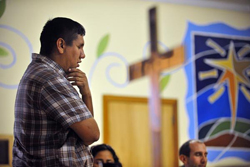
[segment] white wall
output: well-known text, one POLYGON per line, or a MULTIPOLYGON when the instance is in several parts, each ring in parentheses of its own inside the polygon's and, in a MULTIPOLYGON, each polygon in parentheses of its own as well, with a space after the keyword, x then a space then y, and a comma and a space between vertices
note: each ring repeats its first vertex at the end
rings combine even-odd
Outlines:
MULTIPOLYGON (((191 21, 197 24, 205 25, 217 22, 222 22, 238 29, 243 29, 250 26, 249 13, 231 11, 218 9, 195 7, 148 1, 102 0, 92 0, 94 1, 80 0, 67 1, 61 0, 48 0, 38 1, 24 0, 20 1, 16 0, 8 0, 6 3, 6 8, 4 13, 0 19, 0 25, 7 25, 19 31, 26 36, 32 45, 33 52, 38 53, 40 48, 39 36, 43 26, 48 19, 59 16, 68 17, 81 23, 86 28, 85 47, 86 58, 82 63, 80 68, 85 71, 90 80, 95 112, 95 117, 102 132, 102 96, 105 94, 147 97, 149 94, 149 80, 145 78, 138 80, 126 85, 126 78, 127 77, 126 64, 120 59, 112 57, 108 57, 104 58, 97 62, 96 54, 98 43, 104 35, 110 34, 110 37, 106 52, 114 52, 118 55, 123 58, 130 64, 142 59, 144 55, 144 48, 149 39, 148 14, 148 9, 153 6, 157 6, 158 14, 158 30, 159 40, 169 48, 171 48, 182 43, 187 27, 187 21, 191 21), (105 71, 110 63, 120 63, 121 67, 112 69, 110 74, 111 78, 118 83, 125 84, 125 87, 117 87, 108 81, 105 71), (90 72, 94 69, 93 76, 90 76, 90 72), (96 68, 93 67, 96 62, 97 64, 96 68)), ((30 60, 30 50, 27 44, 19 34, 12 31, 0 28, 0 42, 4 42, 11 46, 16 54, 16 64, 10 68, 6 69, 0 69, 0 82, 9 85, 17 85, 30 60)), ((186 128, 188 124, 184 100, 187 91, 185 74, 182 69, 171 75, 171 79, 169 84, 162 94, 162 98, 173 98, 178 100, 179 145, 188 139, 188 132, 186 128)), ((14 105, 16 89, 12 89, 0 86, 0 134, 13 134, 14 112, 14 105)), ((234 160, 230 159, 222 162, 218 162, 219 165, 236 164, 247 164, 239 159, 234 160)), ((12 55, 7 57, 0 57, 1 64, 9 64, 13 59, 12 55)), ((102 136, 98 142, 101 143, 103 139, 102 136)), ((106 56, 111 56, 111 53, 106 56)))

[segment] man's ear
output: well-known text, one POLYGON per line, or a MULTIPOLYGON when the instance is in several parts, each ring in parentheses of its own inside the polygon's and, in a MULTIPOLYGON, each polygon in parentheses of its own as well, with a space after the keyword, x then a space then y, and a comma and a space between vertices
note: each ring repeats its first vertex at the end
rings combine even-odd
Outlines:
POLYGON ((184 162, 183 163, 184 165, 187 161, 187 156, 183 155, 180 155, 179 157, 180 161, 184 162))
POLYGON ((62 53, 60 54, 64 53, 64 51, 66 44, 65 46, 65 42, 62 38, 58 38, 56 42, 57 49, 59 53, 62 53))

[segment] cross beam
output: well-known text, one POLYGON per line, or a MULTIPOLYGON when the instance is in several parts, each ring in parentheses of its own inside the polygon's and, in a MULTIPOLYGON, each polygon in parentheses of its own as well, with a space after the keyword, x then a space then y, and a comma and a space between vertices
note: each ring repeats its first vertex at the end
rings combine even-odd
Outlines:
POLYGON ((150 127, 151 132, 152 150, 152 159, 153 157, 152 166, 155 167, 162 167, 161 152, 161 106, 159 94, 159 79, 161 71, 183 64, 184 60, 184 47, 182 46, 177 47, 167 52, 163 53, 159 53, 157 46, 157 24, 156 7, 149 9, 149 20, 150 32, 151 50, 151 54, 150 58, 133 64, 129 66, 129 80, 131 81, 142 77, 148 75, 150 78, 151 85, 150 86, 149 111, 150 127))

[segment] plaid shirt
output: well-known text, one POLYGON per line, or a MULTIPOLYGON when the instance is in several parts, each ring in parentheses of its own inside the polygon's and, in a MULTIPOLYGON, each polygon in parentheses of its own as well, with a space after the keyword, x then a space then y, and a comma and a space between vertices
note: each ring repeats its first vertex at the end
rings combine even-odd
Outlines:
POLYGON ((68 166, 72 167, 77 166, 81 166, 88 167, 93 165, 93 158, 88 147, 84 145, 82 140, 78 136, 70 127, 72 124, 92 117, 90 112, 80 97, 77 92, 66 78, 66 74, 62 68, 56 63, 47 57, 36 54, 32 54, 32 61, 28 67, 20 82, 17 93, 15 105, 14 143, 13 150, 13 166, 31 166, 38 167, 40 166, 47 167, 51 166, 56 167, 68 166))

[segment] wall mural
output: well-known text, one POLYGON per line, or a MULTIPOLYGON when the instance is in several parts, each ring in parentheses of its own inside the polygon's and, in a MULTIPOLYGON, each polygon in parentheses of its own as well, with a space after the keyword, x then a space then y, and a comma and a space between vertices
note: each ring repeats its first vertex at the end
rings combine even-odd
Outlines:
MULTIPOLYGON (((2 70, 0 82, 0 87, 2 87, 8 89, 17 89, 19 80, 15 83, 8 83, 7 81, 11 80, 12 75, 9 74, 11 73, 7 70, 13 69, 17 63, 16 45, 12 44, 12 42, 19 41, 20 46, 23 42, 27 47, 28 51, 27 51, 29 56, 31 57, 31 54, 33 51, 32 45, 29 40, 22 32, 17 29, 7 25, 4 25, 0 24, 0 32, 1 36, 0 41, 0 70, 2 70)), ((0 3, 0 17, 4 14, 5 8, 5 0, 1 0, 0 3)))
POLYGON ((187 48, 186 52, 187 62, 190 62, 185 66, 188 83, 188 92, 186 98, 186 105, 190 121, 189 132, 190 138, 196 138, 204 141, 208 147, 208 157, 209 161, 214 162, 229 157, 237 157, 250 162, 250 28, 243 30, 238 30, 221 23, 213 24, 205 26, 200 26, 189 22, 188 29, 184 42, 187 48))
POLYGON ((6 6, 6 0, 1 0, 0 3, 0 18, 1 18, 5 10, 6 6))
POLYGON ((112 78, 110 74, 110 71, 115 68, 122 68, 127 71, 127 67, 128 63, 126 59, 121 55, 119 53, 113 52, 105 52, 106 49, 108 45, 110 37, 110 34, 106 34, 105 36, 101 38, 100 42, 98 43, 96 59, 91 68, 88 79, 89 81, 90 86, 92 82, 92 78, 96 69, 96 68, 101 61, 106 58, 111 57, 114 59, 112 60, 118 60, 122 62, 109 62, 111 63, 107 65, 105 73, 106 75, 106 79, 113 85, 120 88, 125 87, 127 86, 128 82, 128 77, 127 75, 125 79, 123 79, 122 83, 118 83, 114 80, 112 78))
MULTIPOLYGON (((238 30, 222 23, 212 24, 206 26, 193 24, 189 21, 187 32, 183 42, 186 47, 186 62, 182 67, 168 73, 162 73, 160 83, 160 91, 162 92, 169 83, 171 74, 172 74, 181 68, 185 70, 188 83, 188 87, 186 99, 186 107, 190 122, 188 129, 189 137, 199 139, 204 141, 208 147, 208 158, 210 162, 216 162, 224 158, 231 157, 238 157, 245 161, 250 162, 250 28, 243 30, 238 30)), ((128 62, 124 56, 115 52, 105 52, 110 41, 110 34, 106 34, 100 40, 97 47, 96 58, 97 58, 91 67, 88 77, 90 85, 96 69, 101 61, 111 57, 118 61, 107 64, 105 76, 111 85, 120 88, 125 88, 128 84, 128 62), (121 68, 127 72, 125 78, 112 78, 111 71, 116 69, 121 68)), ((0 70, 4 70, 5 74, 8 75, 8 70, 15 67, 17 60, 17 55, 13 44, 12 44, 1 35, 0 44, 0 70)), ((0 25, 0 33, 12 38, 12 40, 16 38, 22 39, 22 41, 27 47, 30 57, 33 50, 32 45, 26 36, 20 31, 10 26, 4 25, 0 25)), ((7 83, 1 76, 0 87, 8 89, 16 89, 19 83, 7 83)), ((144 46, 142 53, 142 58, 146 59, 151 42, 147 42, 144 46)), ((4 14, 5 6, 5 0, 0 1, 0 17, 4 14)), ((169 49, 162 42, 158 41, 158 45, 166 51, 169 49)))
MULTIPOLYGON (((96 54, 97 59, 96 60, 91 68, 89 75, 89 81, 90 85, 91 85, 95 70, 99 63, 104 59, 111 57, 116 58, 111 60, 118 60, 121 62, 111 62, 107 65, 105 73, 106 74, 106 78, 109 82, 111 84, 116 87, 121 88, 122 88, 126 87, 129 83, 129 79, 128 68, 129 64, 125 57, 125 56, 115 52, 105 52, 106 49, 108 45, 110 38, 110 34, 107 34, 103 36, 99 42, 97 49, 97 56, 96 54), (121 68, 126 71, 126 75, 125 78, 121 79, 122 78, 118 79, 121 81, 122 79, 122 83, 119 83, 112 79, 111 70, 116 70, 117 68, 121 68)), ((168 84, 169 83, 171 74, 169 73, 163 73, 161 74, 160 87, 160 92, 161 92, 165 89, 168 84)), ((148 54, 148 50, 150 47, 150 41, 148 41, 144 46, 142 55, 142 59, 147 59, 148 54)), ((158 40, 158 44, 161 49, 167 51, 168 49, 165 44, 158 40)))
MULTIPOLYGON (((188 129, 190 138, 196 138, 204 141, 208 147, 209 151, 208 158, 210 162, 216 162, 224 158, 231 157, 235 157, 240 158, 246 161, 250 161, 250 69, 250 28, 245 30, 238 30, 221 23, 213 24, 205 26, 199 26, 189 22, 186 36, 183 42, 186 47, 186 63, 181 67, 170 73, 162 73, 160 83, 162 92, 169 82, 170 75, 181 68, 185 68, 188 84, 188 92, 186 98, 186 107, 190 121, 190 125, 188 129)), ((90 76, 90 83, 95 68, 102 59, 111 56, 119 58, 121 60, 124 67, 128 67, 128 63, 124 56, 114 52, 104 52, 108 44, 110 35, 105 35, 99 43, 97 51, 97 59, 91 69, 90 76)), ((112 67, 120 67, 119 63, 110 63, 106 69, 106 77, 113 86, 120 87, 126 87, 129 82, 127 77, 122 84, 115 83, 109 73, 112 67)), ((146 42, 142 57, 145 58, 150 42, 146 42)), ((167 51, 167 47, 159 41, 157 43, 167 51)))

